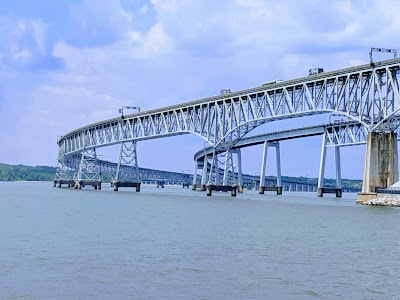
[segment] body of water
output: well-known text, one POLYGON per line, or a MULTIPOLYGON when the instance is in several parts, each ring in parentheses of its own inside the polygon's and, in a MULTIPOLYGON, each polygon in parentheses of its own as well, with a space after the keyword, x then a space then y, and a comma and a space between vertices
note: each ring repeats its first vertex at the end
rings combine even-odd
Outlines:
POLYGON ((356 195, 346 193, 340 200, 330 195, 319 199, 314 193, 286 192, 281 197, 270 192, 260 196, 254 191, 246 191, 233 199, 230 194, 214 192, 211 198, 202 192, 170 187, 159 189, 145 185, 140 193, 124 189, 114 193, 105 183, 101 191, 90 189, 78 190, 52 187, 52 183, 2 182, 0 186, 0 299, 250 299, 399 299, 400 283, 400 208, 359 206, 355 204, 356 195))

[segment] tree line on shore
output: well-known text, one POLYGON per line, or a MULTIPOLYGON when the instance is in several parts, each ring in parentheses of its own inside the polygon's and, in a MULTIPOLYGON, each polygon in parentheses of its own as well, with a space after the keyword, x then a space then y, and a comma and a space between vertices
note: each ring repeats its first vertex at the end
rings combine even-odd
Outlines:
POLYGON ((47 166, 35 166, 15 165, 11 165, 0 163, 0 181, 52 181, 55 176, 56 168, 47 166))
MULTIPOLYGON (((34 166, 16 165, 12 165, 0 163, 0 181, 50 181, 54 180, 56 171, 56 167, 44 166, 34 166)), ((362 184, 362 180, 342 179, 342 186, 345 188, 361 189, 362 184)), ((302 183, 307 182, 315 184, 317 183, 317 178, 296 177, 282 176, 283 180, 302 183)), ((336 182, 334 179, 325 179, 325 186, 334 186, 336 182)), ((111 178, 103 178, 104 183, 112 179, 110 176, 107 176, 111 178)))

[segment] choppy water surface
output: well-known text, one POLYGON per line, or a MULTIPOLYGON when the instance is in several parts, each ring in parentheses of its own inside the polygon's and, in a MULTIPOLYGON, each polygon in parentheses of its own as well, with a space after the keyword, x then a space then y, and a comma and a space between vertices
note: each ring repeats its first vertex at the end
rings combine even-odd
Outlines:
POLYGON ((0 183, 0 298, 55 299, 311 299, 399 299, 400 249, 400 208, 355 206, 355 195, 347 195, 339 200, 332 197, 317 198, 314 193, 287 193, 282 196, 272 194, 259 195, 252 191, 246 191, 235 199, 221 192, 209 198, 203 193, 180 188, 168 188, 143 187, 141 192, 127 191, 114 192, 104 184, 102 191, 52 188, 51 183, 0 183))

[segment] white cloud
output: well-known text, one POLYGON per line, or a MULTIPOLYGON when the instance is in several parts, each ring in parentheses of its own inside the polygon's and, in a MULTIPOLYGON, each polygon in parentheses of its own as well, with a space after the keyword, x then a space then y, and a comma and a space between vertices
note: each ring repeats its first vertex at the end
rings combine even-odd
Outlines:
POLYGON ((29 68, 50 68, 59 67, 60 63, 56 58, 52 57, 50 48, 47 42, 47 29, 48 25, 41 19, 31 20, 22 18, 20 19, 0 18, 0 22, 2 34, 0 36, 0 64, 5 68, 20 68, 24 69, 29 68))
POLYGON ((149 8, 147 4, 145 4, 140 8, 139 13, 139 14, 144 15, 149 11, 149 8))
POLYGON ((83 0, 81 3, 72 5, 69 13, 70 15, 70 19, 69 23, 70 29, 65 36, 66 42, 78 46, 100 46, 115 42, 124 36, 127 31, 131 30, 133 18, 131 14, 123 9, 119 0, 98 1, 94 0, 83 0))

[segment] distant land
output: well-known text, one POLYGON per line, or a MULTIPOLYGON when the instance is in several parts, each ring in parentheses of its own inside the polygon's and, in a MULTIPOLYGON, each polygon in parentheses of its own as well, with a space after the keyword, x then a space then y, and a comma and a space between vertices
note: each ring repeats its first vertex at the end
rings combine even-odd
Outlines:
POLYGON ((0 163, 0 181, 50 181, 54 180, 56 169, 55 167, 43 166, 38 166, 32 167, 34 166, 16 165, 11 165, 0 163))
MULTIPOLYGON (((16 165, 12 165, 0 163, 0 181, 53 181, 55 177, 56 172, 56 168, 48 166, 34 166, 16 165)), ((318 180, 315 178, 282 176, 282 180, 285 181, 297 182, 301 183, 308 182, 316 184, 318 180)), ((361 189, 362 185, 362 180, 342 179, 342 184, 343 188, 361 189)), ((336 179, 325 179, 325 186, 335 186, 336 179)), ((112 178, 103 178, 103 181, 106 182, 112 178)), ((271 178, 271 175, 266 177, 271 178)))

